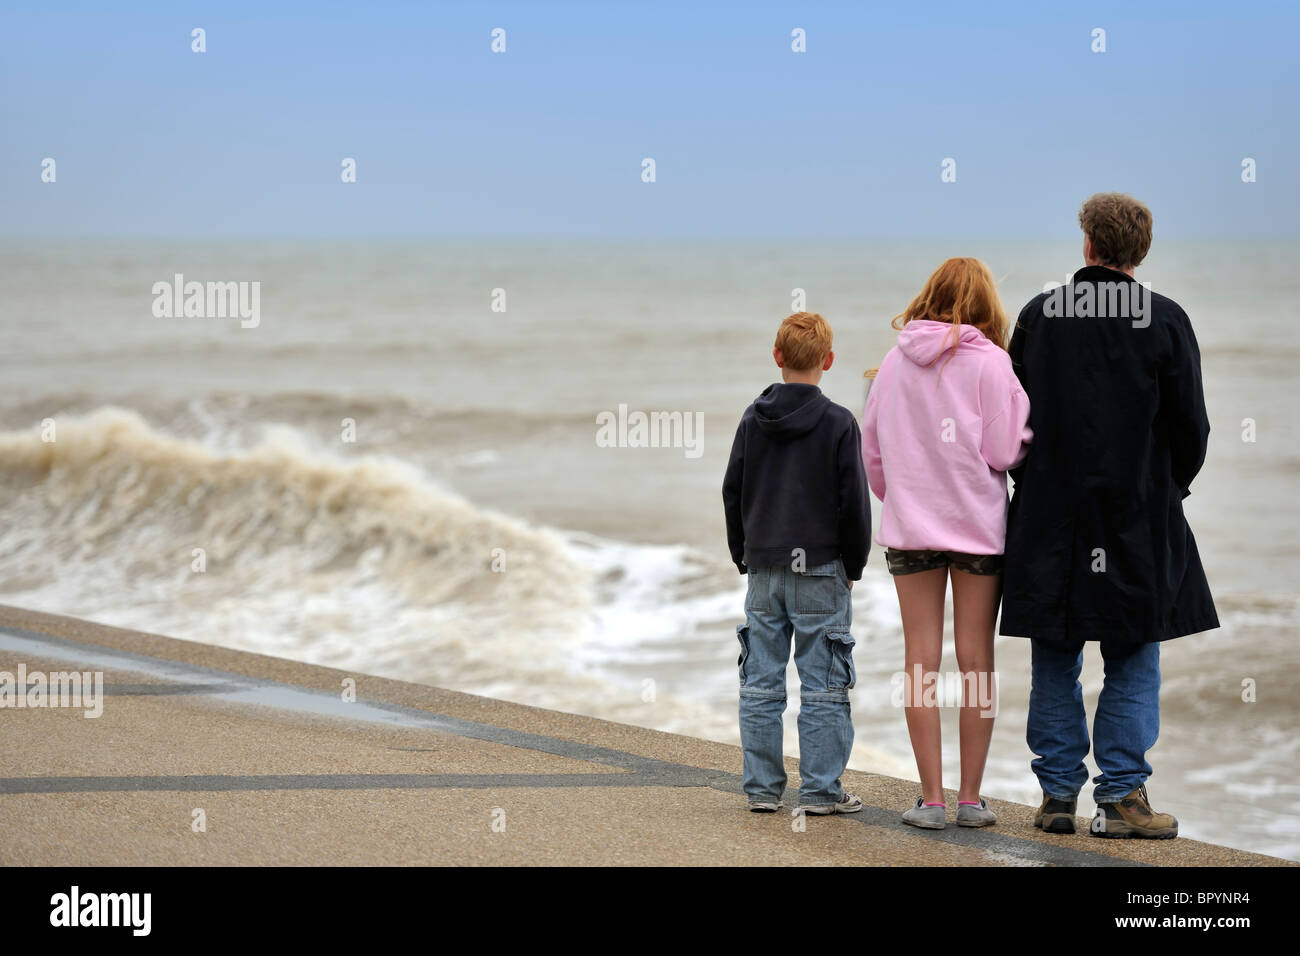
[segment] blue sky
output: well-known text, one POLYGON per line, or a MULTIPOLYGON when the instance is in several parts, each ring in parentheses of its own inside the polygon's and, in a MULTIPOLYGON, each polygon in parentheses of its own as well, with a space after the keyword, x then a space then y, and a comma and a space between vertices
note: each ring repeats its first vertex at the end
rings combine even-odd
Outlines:
POLYGON ((123 3, 124 12, 96 3, 11 3, 0 14, 0 234, 10 236, 579 238, 1056 238, 1077 235, 1075 212, 1084 196, 1106 188, 1133 192, 1151 204, 1163 237, 1293 237, 1300 235, 1298 15, 1294 4, 1110 3, 1081 4, 739 3, 123 3), (357 159, 358 182, 340 182, 342 158, 357 159), (44 157, 57 160, 57 183, 39 181, 44 157), (190 52, 193 27, 206 29, 207 53, 190 52), (1241 182, 1242 158, 1257 160, 1257 183, 1241 182), (941 161, 956 159, 957 182, 940 182, 941 161), (506 29, 506 53, 490 52, 491 32, 506 29), (642 158, 655 159, 657 182, 641 182, 642 158), (1106 29, 1106 53, 1089 50, 1095 27, 1106 29), (806 30, 807 53, 792 53, 790 33, 806 30))

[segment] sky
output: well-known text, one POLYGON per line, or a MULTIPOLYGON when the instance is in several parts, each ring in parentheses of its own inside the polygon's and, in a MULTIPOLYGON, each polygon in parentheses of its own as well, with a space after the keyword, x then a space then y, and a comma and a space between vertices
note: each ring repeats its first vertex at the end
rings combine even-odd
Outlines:
POLYGON ((1292 3, 769 3, 583 2, 41 3, 7 0, 0 18, 0 237, 438 238, 540 240, 1050 238, 1075 237, 1079 202, 1097 190, 1131 191, 1152 206, 1162 238, 1292 238, 1300 235, 1299 5, 1292 3), (345 157, 356 162, 356 183, 340 179, 345 157), (206 53, 192 51, 194 28, 205 30, 206 53), (806 53, 791 50, 795 29, 804 30, 806 53), (55 160, 55 182, 41 181, 45 159, 55 160), (1246 158, 1254 159, 1256 182, 1241 181, 1246 158), (505 31, 505 52, 491 51, 497 28, 505 31), (946 159, 954 160, 955 182, 941 181, 946 159), (1092 51, 1097 28, 1105 30, 1105 52, 1092 51), (655 182, 642 181, 646 158, 654 160, 655 182))

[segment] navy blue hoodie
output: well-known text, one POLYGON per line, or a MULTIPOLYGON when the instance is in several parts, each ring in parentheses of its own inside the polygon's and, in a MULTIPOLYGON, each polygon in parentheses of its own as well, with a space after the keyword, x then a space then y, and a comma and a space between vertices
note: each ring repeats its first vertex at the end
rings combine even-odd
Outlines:
POLYGON ((857 420, 849 410, 830 401, 815 384, 771 384, 744 412, 735 437, 723 485, 728 542, 733 560, 742 574, 750 567, 789 565, 795 560, 794 549, 802 549, 808 567, 842 558, 849 579, 860 579, 870 545, 870 505, 861 456, 861 437, 857 420))

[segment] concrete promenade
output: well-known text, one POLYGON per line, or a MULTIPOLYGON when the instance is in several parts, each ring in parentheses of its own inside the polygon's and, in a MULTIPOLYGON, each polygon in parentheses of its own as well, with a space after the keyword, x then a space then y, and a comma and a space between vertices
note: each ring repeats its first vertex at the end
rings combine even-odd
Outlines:
POLYGON ((1032 827, 1032 807, 992 800, 1000 825, 987 830, 920 831, 901 825, 897 814, 915 797, 915 782, 849 771, 844 782, 868 804, 859 815, 807 819, 801 831, 788 813, 753 815, 744 808, 737 747, 470 695, 0 606, 0 672, 103 671, 103 712, 96 719, 75 708, 0 708, 0 865, 275 865, 408 864, 569 865, 898 865, 1231 866, 1284 865, 1285 861, 1180 838, 1172 841, 1107 841, 1086 837, 1086 819, 1075 837, 1046 836, 1032 827), (347 678, 355 680, 355 702, 342 699, 347 678))

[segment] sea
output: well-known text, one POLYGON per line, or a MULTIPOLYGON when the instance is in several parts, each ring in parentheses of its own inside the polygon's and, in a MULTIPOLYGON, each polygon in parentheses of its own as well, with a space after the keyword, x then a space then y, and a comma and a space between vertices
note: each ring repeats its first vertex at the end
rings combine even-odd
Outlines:
MULTIPOLYGON (((990 265, 1012 319, 1029 298, 1081 265, 1079 242, 541 242, 36 240, 0 241, 0 602, 737 744, 737 657, 745 587, 727 552, 719 485, 742 410, 778 373, 769 354, 780 319, 802 307, 825 315, 835 331, 835 363, 822 382, 830 398, 861 413, 866 369, 877 365, 896 337, 890 323, 945 257, 975 255, 990 265), (243 292, 244 313, 207 298, 209 283, 243 292), (189 315, 171 291, 198 282, 189 315)), ((1199 339, 1212 430, 1207 460, 1185 503, 1223 626, 1162 645, 1161 727, 1149 788, 1155 807, 1178 815, 1185 836, 1300 860, 1300 594, 1300 433, 1294 391, 1300 364, 1300 242, 1182 242, 1159 237, 1137 276, 1185 307, 1199 339)), ((894 679, 904 657, 894 590, 877 547, 854 594, 856 769, 917 779, 894 679)), ((998 638, 999 712, 984 784, 985 796, 1038 803, 1024 732, 1028 693, 1028 641, 998 638)), ((956 710, 945 711, 945 784, 958 783, 956 710)), ((1100 656, 1088 649, 1082 681, 1090 708, 1101 685, 1100 656)), ((786 752, 796 754, 797 677, 791 668, 786 752)), ((956 668, 949 627, 944 669, 956 668)))

